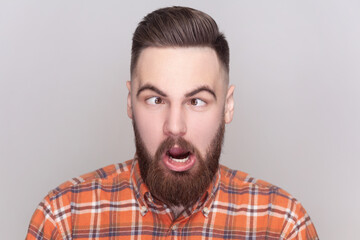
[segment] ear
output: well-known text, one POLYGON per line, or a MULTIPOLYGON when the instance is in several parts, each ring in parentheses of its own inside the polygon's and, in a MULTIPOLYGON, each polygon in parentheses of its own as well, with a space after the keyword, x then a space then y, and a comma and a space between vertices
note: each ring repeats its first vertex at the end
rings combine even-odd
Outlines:
POLYGON ((132 119, 133 118, 132 113, 132 107, 131 92, 131 81, 127 81, 126 84, 126 85, 128 89, 127 104, 127 114, 130 119, 132 119))
POLYGON ((233 95, 235 87, 234 85, 231 85, 228 89, 225 102, 225 106, 224 119, 226 124, 230 123, 231 122, 233 118, 234 108, 234 100, 233 95))

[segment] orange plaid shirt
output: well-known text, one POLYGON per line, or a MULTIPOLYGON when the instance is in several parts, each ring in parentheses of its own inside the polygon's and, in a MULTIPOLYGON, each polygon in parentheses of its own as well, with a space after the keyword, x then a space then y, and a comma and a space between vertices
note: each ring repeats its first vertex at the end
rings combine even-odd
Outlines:
POLYGON ((169 208, 165 205, 153 199, 141 177, 137 160, 131 160, 124 163, 112 165, 71 180, 61 185, 49 193, 39 205, 32 218, 28 230, 27 239, 131 239, 135 240, 158 239, 213 239, 319 239, 315 229, 307 213, 298 201, 283 190, 266 182, 250 178, 247 174, 221 166, 215 178, 204 195, 192 208, 185 211, 176 220, 169 208))

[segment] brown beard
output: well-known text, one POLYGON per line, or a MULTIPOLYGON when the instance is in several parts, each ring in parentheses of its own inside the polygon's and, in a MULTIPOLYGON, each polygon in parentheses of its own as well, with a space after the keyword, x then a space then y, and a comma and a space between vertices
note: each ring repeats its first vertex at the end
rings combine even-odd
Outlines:
POLYGON ((179 206, 190 207, 202 196, 209 186, 219 167, 219 160, 224 137, 225 126, 224 122, 220 124, 216 133, 207 150, 205 158, 203 158, 198 150, 192 144, 180 137, 176 139, 169 137, 162 142, 158 148, 154 157, 150 156, 137 129, 135 120, 133 120, 133 125, 135 137, 136 151, 139 163, 140 173, 143 180, 148 187, 153 196, 169 206, 179 206), (181 148, 186 149, 195 155, 197 162, 193 169, 183 172, 175 172, 168 169, 160 164, 163 154, 176 144, 181 148))

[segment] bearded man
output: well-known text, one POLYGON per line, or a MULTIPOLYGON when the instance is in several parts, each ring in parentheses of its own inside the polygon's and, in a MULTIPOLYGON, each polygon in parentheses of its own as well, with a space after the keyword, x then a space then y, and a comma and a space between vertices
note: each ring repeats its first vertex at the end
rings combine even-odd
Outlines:
POLYGON ((257 181, 242 172, 229 169, 219 164, 224 134, 225 124, 232 122, 234 103, 234 86, 229 86, 229 47, 224 35, 219 32, 216 22, 208 15, 200 11, 184 7, 172 7, 157 10, 147 15, 139 24, 133 36, 131 64, 131 81, 127 82, 129 92, 127 100, 127 114, 132 119, 135 137, 136 149, 135 159, 126 162, 108 166, 65 183, 54 190, 44 199, 35 212, 29 227, 27 239, 211 239, 318 239, 315 228, 306 212, 299 202, 283 190, 263 181, 257 181))

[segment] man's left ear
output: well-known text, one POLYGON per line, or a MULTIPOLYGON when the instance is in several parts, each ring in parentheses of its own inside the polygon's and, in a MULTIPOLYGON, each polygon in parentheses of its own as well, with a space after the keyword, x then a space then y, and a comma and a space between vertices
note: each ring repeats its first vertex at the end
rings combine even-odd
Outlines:
POLYGON ((234 85, 231 85, 228 89, 225 102, 225 106, 224 119, 226 124, 230 123, 231 122, 233 118, 234 108, 234 100, 233 95, 235 87, 234 85))

